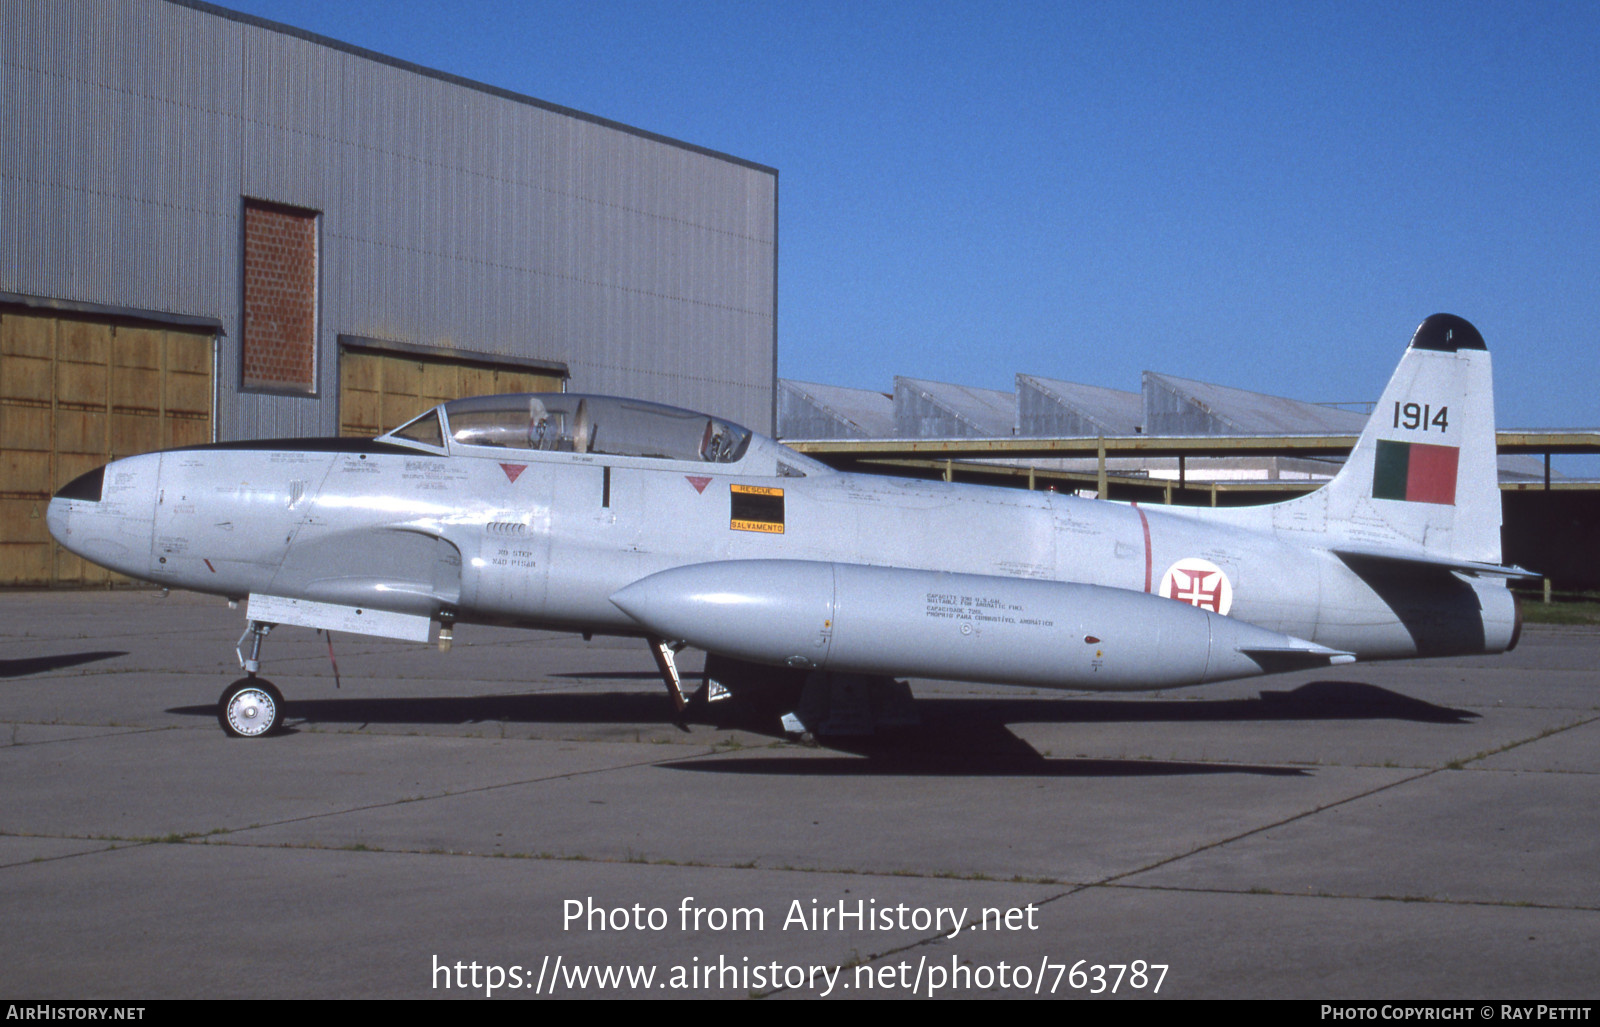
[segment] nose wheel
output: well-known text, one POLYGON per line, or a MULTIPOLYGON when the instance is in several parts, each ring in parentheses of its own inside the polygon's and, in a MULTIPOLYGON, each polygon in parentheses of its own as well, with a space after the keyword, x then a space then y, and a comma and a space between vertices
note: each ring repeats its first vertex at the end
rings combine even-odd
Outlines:
POLYGON ((271 682, 251 676, 234 681, 223 692, 219 700, 218 717, 223 730, 234 738, 256 738, 271 734, 280 727, 282 721, 283 696, 271 682))
POLYGON ((274 626, 270 623, 251 620, 240 638, 238 652, 240 662, 247 675, 229 685, 219 698, 218 719, 225 732, 235 738, 259 738, 270 734, 281 728, 284 702, 281 692, 270 682, 256 676, 261 664, 260 653, 262 643, 274 626), (250 655, 246 657, 242 648, 248 639, 250 646, 250 655))

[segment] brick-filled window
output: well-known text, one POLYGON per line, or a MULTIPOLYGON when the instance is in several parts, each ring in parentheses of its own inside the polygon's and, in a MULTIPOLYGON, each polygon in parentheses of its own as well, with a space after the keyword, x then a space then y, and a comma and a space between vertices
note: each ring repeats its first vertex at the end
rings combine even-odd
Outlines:
POLYGON ((247 200, 244 204, 244 270, 242 355, 244 388, 315 393, 317 273, 317 213, 247 200))

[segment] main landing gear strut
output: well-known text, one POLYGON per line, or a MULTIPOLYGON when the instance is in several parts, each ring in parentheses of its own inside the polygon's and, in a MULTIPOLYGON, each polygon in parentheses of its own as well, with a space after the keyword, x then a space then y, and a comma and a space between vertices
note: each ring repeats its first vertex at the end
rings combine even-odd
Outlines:
POLYGON ((237 652, 246 676, 233 682, 224 689, 219 700, 218 718, 223 730, 233 737, 244 738, 263 737, 281 728, 284 701, 281 693, 271 682, 257 676, 260 668, 260 652, 263 641, 273 628, 274 624, 251 620, 238 642, 237 652), (246 639, 250 639, 250 655, 246 659, 242 650, 246 639))

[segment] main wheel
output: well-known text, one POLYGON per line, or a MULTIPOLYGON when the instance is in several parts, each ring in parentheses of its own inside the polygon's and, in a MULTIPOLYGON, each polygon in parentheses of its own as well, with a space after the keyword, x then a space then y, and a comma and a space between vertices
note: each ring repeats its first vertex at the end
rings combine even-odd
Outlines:
POLYGON ((223 692, 219 700, 218 717, 223 730, 233 737, 254 738, 268 735, 280 727, 282 718, 283 696, 273 684, 261 678, 246 677, 232 683, 223 692))

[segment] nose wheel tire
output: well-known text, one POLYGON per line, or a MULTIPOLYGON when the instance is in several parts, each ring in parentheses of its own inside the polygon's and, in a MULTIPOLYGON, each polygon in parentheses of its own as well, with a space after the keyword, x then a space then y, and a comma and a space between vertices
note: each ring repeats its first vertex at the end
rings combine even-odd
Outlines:
POLYGON ((232 683, 223 692, 219 700, 218 717, 223 730, 234 738, 256 738, 266 736, 278 730, 282 723, 283 697, 272 683, 260 678, 246 677, 232 683))

